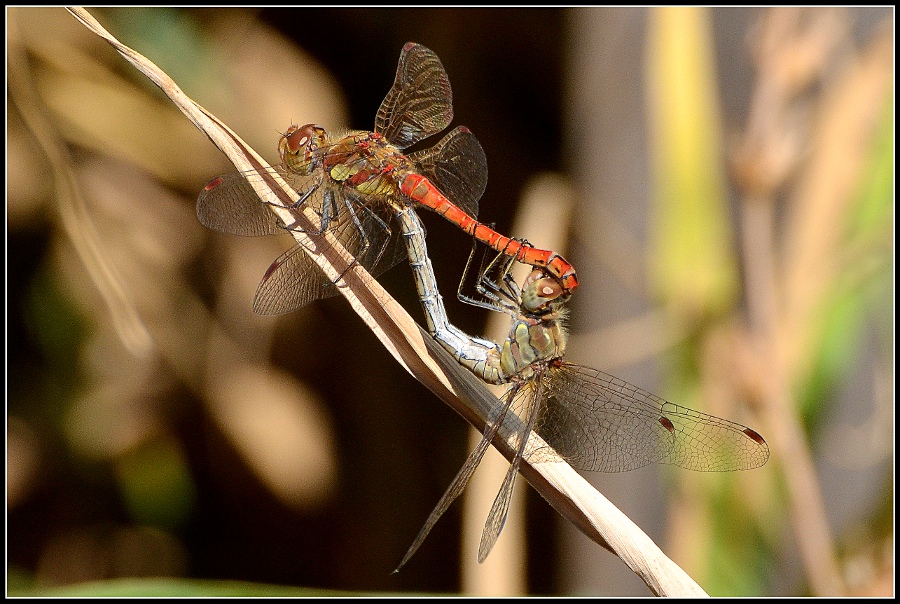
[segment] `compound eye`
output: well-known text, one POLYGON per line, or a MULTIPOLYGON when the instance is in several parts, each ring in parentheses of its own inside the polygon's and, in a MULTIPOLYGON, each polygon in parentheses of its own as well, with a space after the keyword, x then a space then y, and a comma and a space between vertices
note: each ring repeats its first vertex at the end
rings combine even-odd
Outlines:
POLYGON ((544 308, 561 296, 563 289, 559 282, 552 278, 548 277, 544 277, 526 284, 522 292, 522 305, 527 311, 534 312, 538 311, 544 308))
POLYGON ((535 282, 535 289, 541 297, 549 301, 558 298, 562 293, 562 287, 555 279, 549 278, 544 278, 535 282))
POLYGON ((316 131, 316 127, 313 123, 300 127, 292 126, 284 136, 284 139, 288 150, 293 153, 297 153, 301 149, 309 145, 316 131))

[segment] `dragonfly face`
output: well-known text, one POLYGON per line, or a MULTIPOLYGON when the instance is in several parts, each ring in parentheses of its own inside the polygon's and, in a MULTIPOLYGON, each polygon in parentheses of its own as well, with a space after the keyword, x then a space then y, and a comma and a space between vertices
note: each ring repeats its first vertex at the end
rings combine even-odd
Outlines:
POLYGON ((568 296, 564 296, 565 291, 557 279, 546 276, 546 272, 535 269, 523 283, 521 295, 521 308, 528 313, 543 313, 547 311, 554 310, 562 304, 568 296))
POLYGON ((314 160, 318 149, 325 145, 326 139, 326 133, 325 129, 314 124, 308 124, 301 127, 291 126, 279 141, 279 153, 287 166, 292 170, 300 174, 309 174, 316 166, 314 160))

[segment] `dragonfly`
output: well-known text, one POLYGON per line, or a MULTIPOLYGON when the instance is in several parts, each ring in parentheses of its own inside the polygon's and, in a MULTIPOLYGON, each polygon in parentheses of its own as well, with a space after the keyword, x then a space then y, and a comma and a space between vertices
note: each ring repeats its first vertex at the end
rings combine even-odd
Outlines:
POLYGON ((566 315, 567 296, 557 280, 543 269, 534 269, 519 287, 510 274, 513 258, 499 255, 478 275, 476 289, 481 298, 463 295, 462 285, 473 264, 471 254, 458 294, 462 301, 504 312, 511 317, 509 337, 501 343, 471 337, 452 326, 441 303, 418 217, 410 213, 405 229, 409 258, 416 277, 429 331, 463 365, 488 384, 510 384, 492 421, 488 420, 481 439, 435 507, 395 571, 407 563, 444 512, 462 492, 512 408, 525 426, 515 440, 515 455, 489 513, 479 547, 478 560, 483 563, 496 542, 506 520, 515 480, 522 462, 529 433, 534 431, 574 468, 587 471, 620 472, 641 468, 652 463, 671 464, 695 471, 733 471, 760 468, 769 458, 769 446, 758 432, 740 424, 677 405, 604 372, 565 361, 566 332, 562 324, 566 315))
MULTIPOLYGON (((319 220, 318 234, 330 231, 359 264, 376 276, 399 263, 404 255, 400 237, 392 237, 392 219, 407 207, 426 207, 454 223, 478 241, 530 265, 545 268, 569 295, 579 284, 573 267, 560 255, 505 236, 475 219, 479 201, 487 185, 487 163, 481 144, 467 127, 456 127, 432 147, 405 155, 403 150, 446 129, 453 119, 452 94, 448 76, 436 54, 422 45, 410 42, 403 46, 394 82, 376 113, 374 130, 332 135, 319 125, 291 126, 280 138, 278 146, 282 166, 271 168, 299 193, 289 210, 313 209, 319 220)), ((303 229, 282 223, 257 196, 250 182, 268 177, 255 171, 217 176, 207 184, 197 200, 197 214, 200 222, 211 229, 235 235, 258 236, 303 229)), ((258 314, 278 314, 296 310, 313 301, 339 293, 298 243, 271 263, 256 291, 253 307, 258 314)))

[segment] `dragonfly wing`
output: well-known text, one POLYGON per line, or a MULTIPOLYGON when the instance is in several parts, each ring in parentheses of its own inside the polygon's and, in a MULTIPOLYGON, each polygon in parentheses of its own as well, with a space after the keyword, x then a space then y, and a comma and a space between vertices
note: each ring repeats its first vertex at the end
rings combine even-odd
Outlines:
POLYGON ((502 424, 516 392, 515 387, 508 391, 503 404, 499 406, 499 411, 496 421, 488 422, 485 428, 482 440, 470 454, 444 494, 433 510, 394 572, 398 572, 415 553, 438 520, 454 501, 464 490, 502 424))
POLYGON ((448 76, 436 54, 424 46, 408 42, 402 50, 394 83, 382 103, 376 115, 375 131, 380 133, 399 149, 404 149, 417 142, 444 130, 453 119, 452 94, 448 76))
POLYGON ((488 175, 486 156, 483 149, 473 133, 465 127, 457 127, 445 136, 433 147, 413 153, 408 156, 418 168, 419 172, 430 180, 451 201, 472 217, 477 217, 479 201, 486 187, 488 175))
POLYGON ((253 311, 259 314, 270 315, 280 314, 297 310, 315 300, 338 294, 337 288, 325 277, 325 275, 299 244, 294 246, 275 260, 267 270, 257 290, 253 304, 253 311))
POLYGON ((538 381, 536 389, 532 383, 516 392, 518 405, 514 404, 519 411, 519 416, 525 423, 524 429, 519 435, 515 444, 516 454, 510 466, 491 508, 483 530, 478 553, 479 564, 485 560, 494 546, 506 522, 514 487, 528 439, 538 416, 536 404, 541 397, 541 390, 542 382, 538 381))
MULTIPOLYGON (((252 181, 262 181, 267 177, 260 173, 232 173, 214 178, 205 186, 197 201, 197 217, 204 226, 220 232, 245 236, 261 236, 282 232, 282 225, 265 202, 261 200, 251 184, 252 181)), ((303 176, 277 168, 272 168, 273 173, 278 173, 302 196, 314 187, 318 177, 303 176)))
POLYGON ((538 433, 576 468, 593 471, 615 472, 631 470, 653 463, 667 463, 698 471, 730 471, 756 468, 766 463, 769 455, 768 445, 758 433, 742 425, 671 403, 619 379, 596 370, 564 362, 560 367, 550 367, 545 371, 546 389, 544 408, 538 433))
MULTIPOLYGON (((254 311, 260 314, 279 314, 297 310, 315 300, 337 295, 338 289, 300 245, 295 245, 272 263, 258 287, 254 301, 254 311)), ((402 237, 391 237, 391 231, 384 228, 390 218, 389 210, 383 210, 379 213, 365 206, 357 207, 339 202, 333 207, 336 214, 328 222, 328 232, 368 271, 375 277, 397 264, 403 256, 402 237), (350 214, 351 209, 357 212, 359 226, 350 214)))
POLYGON ((483 530, 478 552, 478 563, 484 562, 493 548, 506 521, 513 492, 516 477, 520 464, 516 463, 510 466, 499 491, 493 503, 483 530))

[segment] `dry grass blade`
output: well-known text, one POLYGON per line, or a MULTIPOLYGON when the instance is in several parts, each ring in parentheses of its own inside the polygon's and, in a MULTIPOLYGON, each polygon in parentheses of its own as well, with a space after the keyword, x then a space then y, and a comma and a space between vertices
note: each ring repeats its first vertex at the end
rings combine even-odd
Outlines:
MULTIPOLYGON (((354 309, 390 352, 411 374, 478 429, 483 431, 487 417, 498 402, 474 376, 459 365, 358 265, 347 271, 352 259, 327 232, 320 236, 291 232, 326 274, 334 280, 343 274, 340 290, 354 309)), ((645 534, 562 460, 522 463, 521 474, 555 508, 588 536, 620 557, 657 595, 705 595, 701 588, 663 553, 645 534)), ((170 78, 148 59, 118 41, 83 8, 68 8, 69 12, 89 29, 105 40, 166 93, 176 106, 229 157, 238 170, 260 170, 268 167, 264 160, 225 125, 188 97, 170 78)), ((286 208, 297 195, 280 179, 274 175, 264 183, 253 183, 257 193, 285 223, 306 219, 315 224, 315 216, 298 216, 286 208)), ((516 453, 509 444, 517 427, 517 418, 508 418, 493 444, 509 460, 516 453)), ((547 449, 547 445, 532 433, 527 450, 547 449)))

